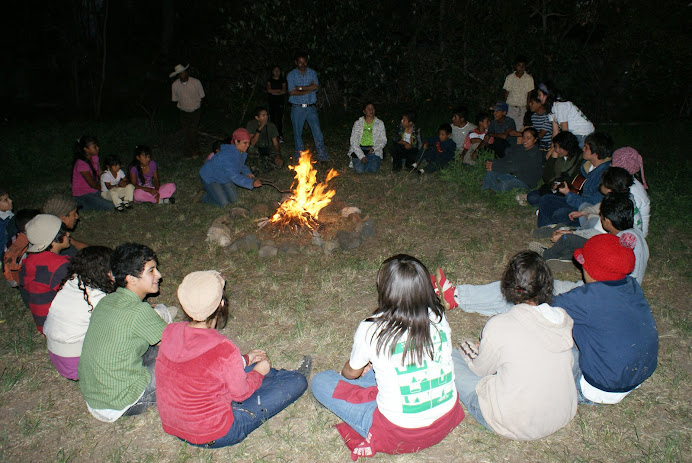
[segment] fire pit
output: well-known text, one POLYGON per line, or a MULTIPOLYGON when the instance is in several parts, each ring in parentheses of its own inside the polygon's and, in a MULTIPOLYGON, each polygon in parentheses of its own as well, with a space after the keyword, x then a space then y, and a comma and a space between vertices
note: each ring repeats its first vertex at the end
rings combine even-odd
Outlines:
POLYGON ((280 233, 290 232, 296 234, 321 230, 323 226, 319 220, 320 211, 330 204, 336 191, 328 188, 328 182, 339 174, 332 168, 327 173, 325 182, 317 183, 317 171, 313 166, 314 162, 309 151, 302 151, 297 165, 288 167, 296 172, 291 188, 291 194, 283 201, 270 219, 262 225, 272 228, 280 233))

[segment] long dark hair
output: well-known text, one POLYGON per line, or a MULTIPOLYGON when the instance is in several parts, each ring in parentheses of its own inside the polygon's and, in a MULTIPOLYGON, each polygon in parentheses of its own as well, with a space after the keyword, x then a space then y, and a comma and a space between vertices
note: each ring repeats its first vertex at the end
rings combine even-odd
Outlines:
POLYGON ((581 156, 582 152, 582 147, 580 149, 578 140, 575 135, 568 131, 562 131, 554 136, 552 140, 554 145, 558 145, 562 148, 568 152, 568 158, 572 158, 576 156, 581 156))
POLYGON ((137 156, 144 154, 149 154, 151 157, 151 149, 146 145, 136 145, 134 149, 134 154, 133 159, 129 166, 128 171, 133 167, 136 168, 141 186, 145 186, 145 179, 140 163, 137 159, 137 156))
MULTIPOLYGON (((77 161, 81 160, 87 163, 92 173, 94 180, 98 182, 99 180, 99 173, 95 169, 91 160, 87 158, 84 151, 89 145, 94 144, 98 144, 97 137, 88 135, 84 135, 76 141, 74 148, 74 161, 73 166, 77 161)), ((100 165, 99 168, 100 171, 100 165)))
POLYGON ((377 275, 378 307, 367 320, 375 323, 377 338, 376 350, 378 354, 388 347, 390 356, 394 353, 397 344, 404 334, 408 334, 403 351, 402 366, 408 357, 410 363, 422 364, 424 357, 433 358, 434 350, 430 329, 429 309, 435 314, 440 322, 444 316, 444 309, 435 294, 430 279, 430 274, 426 267, 416 258, 403 254, 399 254, 391 257, 384 261, 377 275))
POLYGON ((75 257, 69 262, 67 275, 59 287, 62 288, 66 282, 76 276, 78 289, 82 290, 84 299, 90 307, 89 312, 93 311, 94 307, 90 300, 87 292, 87 288, 102 290, 105 293, 110 293, 115 290, 114 283, 110 275, 110 269, 109 260, 112 253, 112 249, 104 246, 89 246, 79 251, 75 257))

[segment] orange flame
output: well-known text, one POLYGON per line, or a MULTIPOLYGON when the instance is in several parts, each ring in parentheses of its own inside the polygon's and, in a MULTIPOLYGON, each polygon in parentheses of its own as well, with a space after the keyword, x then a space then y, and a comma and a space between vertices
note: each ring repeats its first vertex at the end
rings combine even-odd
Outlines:
POLYGON ((292 186, 292 195, 281 204, 269 222, 285 226, 296 225, 300 227, 315 228, 320 211, 330 203, 336 192, 327 188, 328 182, 339 174, 333 168, 328 171, 326 180, 322 183, 317 183, 316 178, 317 170, 312 167, 316 161, 312 161, 310 151, 301 151, 298 165, 288 167, 296 172, 292 186))

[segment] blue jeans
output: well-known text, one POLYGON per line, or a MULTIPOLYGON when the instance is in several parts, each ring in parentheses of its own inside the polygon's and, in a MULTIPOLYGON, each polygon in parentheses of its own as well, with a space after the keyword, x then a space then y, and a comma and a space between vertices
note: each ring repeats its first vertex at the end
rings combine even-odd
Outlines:
POLYGON ((578 347, 575 344, 572 349, 573 359, 573 374, 575 381, 576 388, 577 392, 578 404, 595 405, 595 403, 585 397, 584 396, 581 390, 581 380, 582 374, 579 363, 579 355, 580 355, 578 347))
MULTIPOLYGON (((455 287, 454 299, 459 304, 459 308, 466 312, 478 313, 486 316, 490 316, 507 312, 515 305, 507 301, 503 296, 501 292, 501 286, 499 280, 491 283, 483 285, 459 285, 455 287)), ((583 285, 583 282, 573 282, 558 280, 554 280, 553 285, 553 295, 557 295, 570 291, 579 286, 583 285)))
POLYGON ((136 403, 129 407, 123 416, 132 416, 141 414, 150 407, 156 405, 156 392, 155 369, 155 364, 158 351, 158 345, 156 346, 149 346, 147 350, 142 357, 142 365, 146 368, 150 375, 150 380, 142 395, 136 403))
POLYGON ((538 205, 539 207, 539 212, 537 220, 537 226, 540 227, 555 224, 560 224, 579 226, 578 222, 572 221, 569 217, 569 213, 575 211, 567 202, 564 196, 549 195, 545 195, 540 198, 538 205))
POLYGON ((453 349, 452 355, 452 359, 454 363, 455 383, 459 398, 466 408, 469 413, 483 426, 492 431, 483 416, 480 407, 477 393, 475 389, 477 384, 482 378, 473 373, 457 349, 453 349))
MULTIPOLYGON (((272 368, 264 378, 260 387, 248 398, 242 402, 231 402, 234 419, 233 423, 227 434, 219 439, 205 444, 191 444, 199 447, 212 448, 217 448, 229 446, 239 443, 266 421, 297 400, 307 389, 307 379, 297 371, 277 370, 272 368)), ((245 368, 246 372, 252 371, 254 364, 245 368)))
POLYGON ((540 190, 536 189, 531 191, 527 194, 527 202, 531 205, 538 205, 541 197, 540 190))
POLYGON ((588 135, 575 135, 578 141, 579 147, 583 149, 585 141, 585 140, 588 135))
POLYGON ((360 174, 366 172, 371 173, 375 173, 379 171, 381 163, 381 158, 375 154, 367 154, 370 147, 365 146, 361 146, 361 150, 365 156, 366 162, 364 163, 358 158, 352 158, 354 173, 360 174))
POLYGON ((100 211, 110 211, 114 210, 114 206, 112 202, 102 198, 100 192, 95 192, 79 196, 75 196, 74 198, 78 206, 80 206, 83 211, 95 210, 100 211))
POLYGON ((528 185, 514 176, 508 173, 500 173, 492 171, 487 171, 482 185, 482 189, 489 189, 501 192, 509 191, 513 189, 529 189, 528 185))
POLYGON ((332 398, 332 396, 340 380, 365 388, 377 385, 374 370, 371 370, 362 377, 354 380, 350 380, 345 378, 334 370, 327 370, 314 376, 311 383, 311 389, 314 396, 319 402, 349 425, 354 430, 363 437, 366 437, 372 424, 374 411, 378 406, 376 400, 363 403, 350 403, 344 400, 332 398))
POLYGON ((306 120, 310 127, 316 147, 318 160, 325 161, 329 159, 328 154, 325 149, 323 135, 321 131, 318 114, 316 106, 310 106, 304 108, 300 106, 292 105, 291 110, 291 117, 294 135, 294 142, 297 155, 305 149, 302 137, 302 133, 306 120))
POLYGON ((218 206, 223 208, 228 204, 237 202, 238 198, 237 186, 232 182, 221 184, 215 182, 207 183, 202 180, 202 184, 206 194, 202 197, 201 201, 205 203, 218 206))

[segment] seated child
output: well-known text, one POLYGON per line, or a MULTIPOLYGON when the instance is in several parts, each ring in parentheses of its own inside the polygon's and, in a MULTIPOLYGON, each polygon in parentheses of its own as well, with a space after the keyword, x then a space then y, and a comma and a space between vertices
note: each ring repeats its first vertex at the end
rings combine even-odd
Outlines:
POLYGON ((517 144, 517 138, 509 134, 517 129, 515 121, 511 118, 507 117, 508 106, 506 102, 500 101, 494 106, 490 108, 493 112, 493 119, 490 123, 488 130, 489 135, 494 138, 494 142, 491 147, 497 157, 502 158, 508 148, 517 144))
POLYGON ((250 135, 250 145, 248 149, 249 154, 255 156, 259 156, 261 163, 260 171, 283 166, 279 141, 279 133, 275 124, 269 120, 267 109, 261 106, 256 106, 254 118, 247 122, 246 128, 250 135))
POLYGON ((533 251, 522 251, 514 256, 506 268, 501 283, 502 293, 507 300, 515 305, 506 313, 492 317, 483 328, 480 345, 473 340, 463 342, 460 349, 453 352, 455 367, 455 382, 461 401, 478 422, 490 430, 510 439, 531 440, 546 437, 568 424, 577 412, 577 397, 573 375, 572 336, 573 321, 563 309, 549 305, 552 298, 553 283, 550 271, 541 257, 533 251))
POLYGON ((452 118, 452 139, 455 143, 458 150, 461 150, 468 134, 473 130, 477 128, 477 126, 467 121, 468 117, 468 111, 466 107, 462 106, 459 106, 453 109, 452 118))
POLYGON ((412 109, 404 113, 396 132, 390 150, 393 163, 393 172, 399 172, 402 168, 402 164, 409 170, 419 158, 420 151, 422 148, 422 142, 420 130, 415 124, 416 114, 412 109))
POLYGON ((1 187, 0 188, 0 259, 9 240, 16 232, 16 226, 13 220, 14 216, 12 209, 13 204, 8 192, 1 187))
POLYGON ((582 266, 585 285, 554 297, 554 304, 563 308, 574 319, 573 336, 576 345, 574 374, 580 403, 616 404, 653 374, 657 365, 658 335, 655 321, 641 288, 635 279, 629 276, 635 265, 635 256, 632 250, 632 234, 617 236, 610 234, 601 234, 589 239, 582 248, 575 251, 574 257, 582 266))
MULTIPOLYGON (((531 113, 530 116, 530 126, 534 127, 538 133, 538 147, 540 152, 546 155, 549 150, 551 145, 552 128, 552 124, 546 111, 544 106, 539 99, 537 90, 532 90, 528 95, 528 105, 531 113)), ((521 135, 521 131, 516 130, 510 132, 510 135, 519 137, 521 135)))
POLYGON ((54 215, 61 220, 65 229, 70 233, 69 240, 69 247, 61 251, 61 255, 66 255, 72 258, 76 255, 78 251, 88 246, 88 244, 75 239, 70 235, 74 232, 79 221, 78 205, 74 198, 59 194, 55 194, 48 198, 42 207, 42 213, 54 215))
POLYGON ((462 147, 461 157, 464 164, 475 165, 478 155, 476 151, 478 149, 494 143, 494 139, 490 136, 487 135, 490 122, 489 115, 484 112, 478 113, 478 126, 468 134, 462 147))
POLYGON ((413 257, 401 254, 384 261, 377 275, 378 306, 372 315, 360 323, 356 331, 350 358, 345 364, 340 374, 332 370, 319 373, 312 380, 311 389, 317 400, 344 421, 337 429, 351 450, 353 460, 360 456, 371 456, 378 452, 397 454, 416 452, 438 443, 461 422, 464 416, 454 383, 451 335, 444 309, 435 296, 428 272, 424 265, 413 257))
POLYGON ((541 197, 550 194, 561 196, 564 195, 557 190, 559 184, 566 182, 572 182, 578 173, 582 162, 582 150, 579 146, 577 138, 570 132, 560 132, 552 139, 553 149, 546 152, 548 157, 543 167, 543 184, 538 190, 533 190, 527 194, 525 198, 516 198, 527 202, 532 205, 538 205, 541 197))
POLYGON ((522 144, 511 146, 505 153, 504 157, 491 161, 486 161, 486 174, 483 182, 482 189, 489 189, 499 192, 508 191, 514 189, 522 189, 526 190, 535 187, 540 179, 541 173, 542 156, 537 145, 537 132, 535 128, 529 127, 522 132, 522 144))
POLYGON ((40 214, 40 210, 30 209, 20 209, 15 216, 15 224, 18 231, 10 239, 4 253, 2 260, 3 273, 7 282, 10 287, 15 288, 19 287, 24 301, 28 309, 28 302, 26 299, 26 293, 19 285, 19 273, 21 269, 21 265, 26 255, 27 250, 29 246, 29 242, 26 236, 26 224, 37 215, 40 214))
POLYGON ((134 150, 134 158, 129 167, 129 177, 130 183, 136 188, 133 195, 135 203, 148 202, 158 204, 166 204, 175 202, 173 195, 176 190, 176 185, 173 183, 160 184, 157 167, 157 163, 151 159, 151 149, 145 145, 137 145, 134 150))
POLYGON ((93 309, 106 294, 113 292, 114 286, 110 276, 109 260, 112 250, 102 246, 92 246, 83 249, 70 261, 67 275, 51 304, 43 329, 47 344, 50 360, 60 375, 70 380, 78 380, 78 365, 84 339, 93 309))
POLYGON ((84 135, 77 140, 74 149, 74 162, 72 172, 72 195, 76 201, 83 210, 93 210, 108 211, 113 210, 113 206, 112 202, 103 199, 100 194, 99 176, 101 171, 99 159, 99 155, 100 149, 96 137, 87 135, 84 135))
POLYGON ((133 184, 129 183, 128 179, 123 171, 120 167, 122 162, 116 157, 110 156, 105 159, 106 170, 101 174, 101 196, 105 199, 112 201, 116 210, 120 212, 124 212, 126 208, 130 208, 133 201, 133 197, 135 188, 133 184))
POLYGON ((363 107, 363 116, 356 121, 353 126, 350 138, 350 146, 348 154, 350 162, 349 166, 353 168, 355 173, 359 174, 365 172, 374 173, 379 171, 383 154, 383 150, 387 141, 384 122, 375 116, 375 107, 373 103, 367 102, 363 107))
POLYGON ((225 139, 222 143, 222 140, 215 140, 212 144, 212 149, 209 155, 205 158, 205 163, 212 159, 216 153, 217 154, 220 150, 221 146, 224 143, 228 143, 225 139))
POLYGON ((156 254, 147 246, 126 242, 115 249, 110 258, 110 267, 116 290, 102 298, 93 311, 84 339, 78 368, 79 386, 91 414, 98 420, 111 423, 124 415, 128 416, 140 414, 156 403, 155 362, 161 335, 167 324, 163 317, 170 321, 174 318, 176 309, 158 305, 164 309, 157 313, 144 299, 149 295, 158 293, 161 274, 158 270, 156 254))
POLYGON ((60 251, 69 246, 68 234, 59 218, 48 214, 39 214, 26 224, 26 235, 30 244, 27 249, 28 255, 24 260, 19 275, 19 284, 26 290, 29 308, 33 316, 38 331, 43 333, 43 326, 49 311, 51 303, 57 291, 68 272, 68 264, 70 260, 69 256, 60 255, 60 251))
POLYGON ((222 207, 230 203, 235 203, 238 199, 237 186, 251 190, 262 186, 261 182, 255 178, 250 169, 245 163, 247 159, 247 152, 251 137, 248 131, 242 127, 233 132, 232 138, 233 144, 222 144, 219 153, 203 165, 199 173, 205 193, 201 198, 202 202, 222 207))
POLYGON ((613 152, 611 167, 622 167, 634 176, 632 185, 629 190, 633 198, 635 205, 635 214, 639 213, 641 222, 635 217, 635 226, 640 229, 645 237, 648 235, 648 231, 650 215, 650 201, 647 192, 648 186, 644 177, 643 162, 641 155, 633 148, 629 147, 622 147, 613 152))
MULTIPOLYGON (((580 194, 573 192, 565 182, 557 189, 563 196, 547 195, 540 197, 537 221, 537 225, 540 229, 544 227, 550 234, 557 223, 576 226, 579 224, 569 218, 569 213, 578 210, 582 204, 587 203, 592 205, 600 202, 603 196, 599 189, 602 175, 610 165, 613 146, 612 138, 604 133, 594 132, 586 137, 582 155, 584 162, 580 168, 581 173, 585 179, 580 194)), ((535 237, 540 237, 541 232, 537 231, 535 237)))
POLYGON ((219 332, 226 326, 229 313, 228 302, 224 295, 225 281, 217 271, 198 271, 187 275, 178 288, 178 297, 184 311, 190 318, 189 322, 174 323, 167 326, 163 333, 156 365, 157 405, 164 431, 196 446, 215 448, 230 446, 240 442, 263 423, 299 398, 306 390, 312 359, 307 355, 298 371, 277 370, 271 367, 271 363, 265 351, 254 349, 243 355, 235 344, 219 332))
POLYGON ((455 142, 451 139, 452 129, 451 124, 441 124, 438 129, 438 138, 429 138, 425 140, 423 146, 424 150, 421 159, 421 163, 414 163, 412 167, 416 168, 423 164, 423 160, 427 163, 425 167, 417 170, 421 173, 432 173, 438 170, 443 169, 454 159, 456 146, 455 142))

